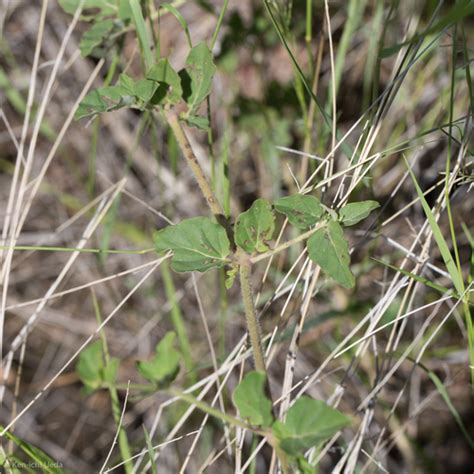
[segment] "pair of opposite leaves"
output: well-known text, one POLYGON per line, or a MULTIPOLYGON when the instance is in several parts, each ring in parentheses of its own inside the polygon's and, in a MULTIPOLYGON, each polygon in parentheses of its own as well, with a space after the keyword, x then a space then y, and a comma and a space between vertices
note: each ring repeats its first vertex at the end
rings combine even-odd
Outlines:
MULTIPOLYGON (((290 223, 300 229, 307 229, 316 224, 320 225, 309 238, 307 244, 309 257, 337 282, 347 288, 352 288, 356 282, 349 266, 350 262, 349 249, 342 227, 354 225, 369 215, 379 204, 375 201, 366 201, 350 203, 341 208, 338 214, 326 210, 315 196, 297 194, 278 199, 273 206, 276 211, 285 215, 290 223)), ((155 247, 158 252, 173 250, 172 268, 177 272, 196 271, 203 272, 211 268, 221 267, 232 262, 228 258, 231 252, 230 243, 224 228, 208 217, 197 217, 184 220, 178 224, 162 229, 155 234, 155 247)), ((249 209, 238 216, 234 228, 235 243, 248 254, 263 253, 269 250, 267 243, 271 240, 275 229, 275 215, 271 204, 263 199, 257 199, 249 209)))

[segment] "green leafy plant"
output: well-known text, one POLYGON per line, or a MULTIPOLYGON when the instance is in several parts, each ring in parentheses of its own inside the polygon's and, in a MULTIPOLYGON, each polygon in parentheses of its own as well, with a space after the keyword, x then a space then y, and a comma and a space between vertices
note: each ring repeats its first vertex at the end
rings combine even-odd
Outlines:
POLYGON ((176 335, 172 332, 168 332, 159 343, 156 347, 155 356, 151 361, 141 361, 137 363, 137 367, 140 374, 146 379, 156 384, 168 384, 175 378, 179 371, 181 355, 174 347, 174 343, 176 335))
POLYGON ((81 352, 76 368, 76 372, 84 385, 85 391, 89 394, 101 388, 112 386, 115 384, 119 360, 115 358, 111 358, 106 362, 104 359, 101 341, 96 341, 81 352))
MULTIPOLYGON (((96 21, 83 37, 81 50, 84 55, 92 54, 104 47, 118 25, 129 24, 135 28, 143 59, 143 74, 135 79, 122 72, 115 84, 91 91, 81 103, 76 113, 76 118, 90 117, 122 108, 132 108, 159 116, 167 122, 213 216, 190 218, 157 231, 154 236, 155 248, 158 253, 170 252, 172 269, 178 272, 204 271, 227 267, 227 287, 231 286, 238 273, 240 277, 241 294, 256 371, 246 375, 234 393, 233 400, 244 422, 216 411, 189 395, 175 390, 171 391, 209 413, 265 436, 274 449, 285 472, 292 468, 305 472, 311 471, 304 457, 304 451, 323 442, 349 423, 349 419, 323 402, 304 397, 296 400, 289 410, 284 421, 275 420, 259 323, 255 307, 251 282, 253 265, 295 245, 306 243, 309 258, 330 277, 345 288, 352 288, 356 282, 350 268, 349 246, 342 227, 354 225, 367 217, 379 204, 374 201, 353 202, 343 206, 338 212, 323 205, 315 195, 296 194, 280 198, 273 202, 258 198, 247 210, 236 216, 234 226, 217 198, 187 138, 183 124, 209 131, 208 118, 200 114, 201 106, 209 97, 216 68, 214 64, 211 50, 204 42, 193 46, 185 20, 171 4, 164 4, 160 8, 174 15, 186 32, 190 49, 183 69, 177 72, 168 60, 153 51, 142 10, 138 0, 131 0, 128 7, 121 1, 118 10, 100 2, 86 1, 85 8, 99 8, 96 21), (280 221, 283 215, 299 236, 278 246, 272 243, 275 231, 280 221)), ((153 360, 139 362, 137 368, 141 375, 157 389, 168 385, 179 372, 180 353, 174 348, 174 333, 168 333, 157 346, 153 360)), ((116 360, 100 362, 100 346, 93 345, 81 355, 77 370, 88 391, 115 383, 116 360)), ((66 12, 73 13, 79 2, 62 0, 61 4, 66 12)))
POLYGON ((304 454, 308 449, 319 446, 344 428, 352 424, 350 418, 320 400, 316 400, 306 396, 299 397, 288 410, 284 421, 276 420, 272 411, 272 401, 268 398, 266 390, 266 374, 258 371, 251 371, 246 375, 235 389, 233 395, 233 402, 239 413, 239 419, 221 412, 187 394, 173 390, 174 394, 213 416, 227 423, 244 428, 266 438, 277 454, 284 473, 297 472, 305 474, 314 472, 314 468, 305 459, 304 454))

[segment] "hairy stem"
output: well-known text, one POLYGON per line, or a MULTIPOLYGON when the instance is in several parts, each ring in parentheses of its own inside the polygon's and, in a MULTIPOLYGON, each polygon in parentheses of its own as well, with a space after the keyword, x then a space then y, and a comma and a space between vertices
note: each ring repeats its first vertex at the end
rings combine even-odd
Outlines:
POLYGON ((262 345, 260 328, 255 308, 250 280, 251 272, 251 261, 247 258, 242 258, 240 265, 240 278, 242 298, 244 306, 247 324, 255 366, 256 370, 267 373, 262 345))
POLYGON ((166 116, 169 125, 173 131, 179 146, 190 168, 211 211, 219 222, 224 215, 224 212, 211 187, 194 153, 187 137, 180 123, 176 114, 169 112, 166 116))

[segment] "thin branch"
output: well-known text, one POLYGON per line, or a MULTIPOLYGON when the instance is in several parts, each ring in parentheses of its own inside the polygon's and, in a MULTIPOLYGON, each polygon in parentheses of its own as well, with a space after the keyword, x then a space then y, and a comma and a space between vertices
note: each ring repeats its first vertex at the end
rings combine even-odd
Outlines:
POLYGON ((305 240, 315 233, 315 231, 319 229, 325 225, 324 223, 319 223, 315 227, 300 235, 295 238, 288 241, 265 253, 253 257, 252 256, 250 260, 252 264, 259 262, 279 253, 284 250, 294 245, 299 242, 301 242, 305 240))
POLYGON ((175 113, 167 112, 166 118, 176 138, 178 144, 190 168, 211 211, 218 221, 220 221, 224 215, 224 211, 211 188, 202 168, 199 163, 196 156, 193 151, 190 143, 175 113))

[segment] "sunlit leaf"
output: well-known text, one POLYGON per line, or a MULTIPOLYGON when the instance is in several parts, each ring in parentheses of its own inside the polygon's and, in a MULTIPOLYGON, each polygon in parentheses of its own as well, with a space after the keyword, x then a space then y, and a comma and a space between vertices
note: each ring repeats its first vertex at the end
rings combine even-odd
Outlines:
POLYGON ((190 116, 184 117, 184 121, 186 122, 188 126, 194 127, 204 131, 208 130, 210 125, 208 120, 207 117, 199 116, 194 116, 190 116))
POLYGON ((75 116, 76 119, 92 116, 102 113, 107 112, 134 105, 136 101, 135 97, 129 93, 129 91, 120 86, 110 86, 92 90, 94 91, 89 92, 79 105, 76 111, 75 116))

